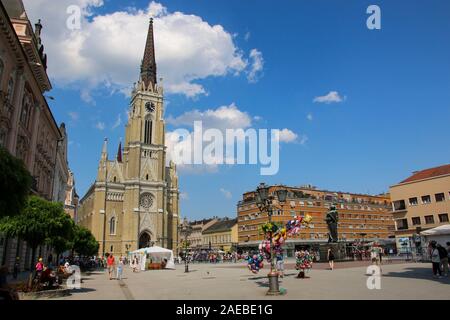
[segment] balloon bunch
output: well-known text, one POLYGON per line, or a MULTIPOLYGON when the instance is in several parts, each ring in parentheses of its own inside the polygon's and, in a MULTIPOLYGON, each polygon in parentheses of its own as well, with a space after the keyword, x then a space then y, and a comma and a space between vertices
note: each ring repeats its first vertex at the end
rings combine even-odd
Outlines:
POLYGON ((283 253, 282 246, 285 242, 288 236, 293 236, 299 234, 300 230, 308 226, 312 222, 312 217, 308 215, 304 217, 296 217, 292 220, 288 221, 286 225, 284 226, 274 223, 267 223, 261 226, 261 229, 264 234, 266 239, 259 245, 259 255, 256 256, 257 260, 261 262, 261 267, 257 267, 258 265, 255 260, 255 256, 248 258, 248 267, 253 273, 257 273, 262 267, 262 262, 265 258, 270 264, 271 260, 271 247, 273 244, 274 255, 283 253), (272 244, 270 240, 272 237, 272 244))
POLYGON ((308 270, 312 268, 313 261, 314 257, 306 250, 302 250, 296 253, 296 270, 308 270))
POLYGON ((255 274, 256 274, 260 271, 259 270, 263 268, 263 262, 264 258, 262 254, 257 254, 259 255, 254 254, 256 255, 250 256, 248 258, 248 267, 251 272, 255 274))

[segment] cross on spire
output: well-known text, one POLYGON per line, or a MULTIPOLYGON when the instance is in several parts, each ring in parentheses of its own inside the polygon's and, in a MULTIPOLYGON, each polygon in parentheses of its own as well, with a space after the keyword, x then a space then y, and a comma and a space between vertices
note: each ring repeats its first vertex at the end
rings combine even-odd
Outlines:
POLYGON ((153 28, 153 18, 150 18, 149 27, 146 44, 144 55, 142 62, 141 69, 141 78, 147 87, 151 82, 154 86, 157 82, 157 69, 155 55, 154 37, 153 28))

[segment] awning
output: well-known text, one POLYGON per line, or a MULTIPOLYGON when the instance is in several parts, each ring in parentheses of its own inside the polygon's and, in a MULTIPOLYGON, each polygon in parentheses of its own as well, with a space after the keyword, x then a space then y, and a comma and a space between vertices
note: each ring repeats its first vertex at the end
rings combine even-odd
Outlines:
POLYGON ((445 235, 450 235, 450 224, 445 224, 447 225, 444 225, 431 229, 421 232, 420 235, 425 236, 445 235))

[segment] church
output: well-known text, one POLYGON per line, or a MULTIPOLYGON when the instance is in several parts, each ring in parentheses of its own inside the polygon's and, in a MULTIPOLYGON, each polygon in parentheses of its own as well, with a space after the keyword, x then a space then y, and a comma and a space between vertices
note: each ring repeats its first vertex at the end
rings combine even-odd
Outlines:
POLYGON ((121 143, 114 160, 108 157, 108 142, 105 138, 98 168, 97 179, 80 202, 77 223, 89 229, 100 244, 99 255, 110 253, 119 256, 138 249, 155 245, 176 250, 178 241, 179 209, 179 197, 178 178, 175 164, 171 163, 166 167, 165 127, 164 114, 164 95, 162 86, 158 85, 154 42, 153 21, 151 18, 144 55, 141 67, 140 79, 135 85, 132 92, 123 150, 121 143))

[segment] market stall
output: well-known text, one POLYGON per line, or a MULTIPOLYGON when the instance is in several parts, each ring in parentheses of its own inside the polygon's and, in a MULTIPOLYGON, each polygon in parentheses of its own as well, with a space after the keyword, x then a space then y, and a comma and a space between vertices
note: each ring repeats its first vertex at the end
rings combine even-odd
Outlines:
POLYGON ((132 261, 134 257, 137 257, 142 271, 146 270, 167 269, 175 269, 173 251, 171 250, 160 247, 154 246, 153 247, 143 248, 129 253, 129 261, 132 261))
POLYGON ((446 224, 438 227, 421 232, 420 235, 424 237, 425 238, 425 242, 429 242, 433 240, 439 243, 443 246, 448 242, 450 242, 450 224, 446 224))

